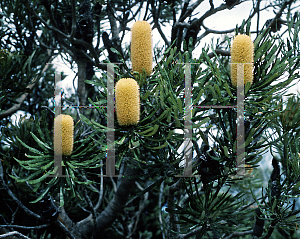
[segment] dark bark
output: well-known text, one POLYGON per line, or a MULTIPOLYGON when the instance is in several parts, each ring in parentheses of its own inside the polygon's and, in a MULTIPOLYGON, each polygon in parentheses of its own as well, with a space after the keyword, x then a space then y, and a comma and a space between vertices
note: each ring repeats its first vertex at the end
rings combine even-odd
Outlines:
POLYGON ((107 32, 103 32, 102 37, 103 43, 108 52, 109 61, 112 63, 117 63, 118 61, 118 57, 116 53, 112 52, 111 48, 114 47, 112 41, 110 40, 108 35, 107 32))
MULTIPOLYGON (((133 191, 134 187, 135 178, 129 178, 134 176, 139 175, 140 169, 136 169, 127 167, 124 177, 120 180, 120 184, 118 186, 117 191, 114 197, 105 209, 96 219, 95 238, 105 238, 103 233, 105 229, 111 226, 111 225, 121 213, 122 213, 127 201, 130 194, 133 191)), ((87 239, 91 238, 94 227, 94 222, 91 216, 77 223, 71 230, 73 235, 77 238, 83 239, 87 239)))
POLYGON ((86 80, 86 65, 87 65, 86 61, 82 60, 84 61, 78 59, 76 62, 77 62, 78 70, 78 83, 77 94, 79 98, 79 105, 83 106, 84 105, 86 104, 86 97, 87 95, 85 83, 84 81, 86 80))

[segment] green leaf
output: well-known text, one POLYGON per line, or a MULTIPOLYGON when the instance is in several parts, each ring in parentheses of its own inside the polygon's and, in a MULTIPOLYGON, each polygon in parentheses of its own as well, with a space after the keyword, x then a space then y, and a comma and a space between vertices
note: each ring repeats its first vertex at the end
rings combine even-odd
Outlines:
POLYGON ((64 205, 64 200, 63 191, 64 191, 62 187, 60 187, 60 207, 63 207, 64 205))
MULTIPOLYGON (((42 161, 46 161, 44 160, 47 159, 54 157, 51 155, 29 155, 25 153, 25 155, 26 157, 36 159, 36 160, 25 161, 31 164, 42 161)), ((25 162, 24 160, 23 162, 25 162)))
POLYGON ((194 102, 194 105, 198 104, 199 101, 201 96, 203 95, 204 91, 203 87, 198 94, 197 97, 194 102))
POLYGON ((30 174, 28 177, 21 179, 15 176, 11 175, 9 175, 9 176, 17 181, 17 182, 22 183, 27 181, 31 179, 40 174, 41 174, 41 171, 37 171, 37 172, 30 174))
POLYGON ((120 55, 119 50, 118 52, 115 48, 111 47, 110 49, 112 52, 117 54, 120 55))
POLYGON ((144 137, 150 137, 154 135, 157 131, 159 129, 159 125, 157 124, 155 124, 155 125, 147 130, 140 133, 139 134, 144 137), (150 132, 149 134, 145 134, 149 132, 150 132))
POLYGON ((35 184, 41 182, 45 179, 50 175, 51 171, 48 171, 48 172, 44 174, 44 175, 37 179, 33 180, 28 180, 28 183, 31 184, 35 184))
POLYGON ((216 84, 214 84, 214 87, 216 91, 219 96, 220 98, 221 96, 221 92, 219 86, 216 84))
POLYGON ((146 125, 146 126, 150 124, 157 123, 155 122, 160 121, 168 116, 168 114, 171 109, 169 108, 163 112, 160 116, 150 123, 146 125))
POLYGON ((53 163, 54 165, 54 160, 44 166, 41 167, 42 170, 47 170, 53 163))
POLYGON ((224 146, 223 149, 224 149, 224 153, 226 157, 229 157, 228 153, 228 149, 227 146, 224 146))
POLYGON ((46 189, 38 198, 33 201, 29 202, 31 203, 35 203, 39 201, 47 194, 50 189, 52 185, 51 186, 49 185, 46 189))
POLYGON ((142 96, 141 97, 141 98, 143 101, 147 99, 148 99, 148 98, 151 93, 149 90, 142 96))
POLYGON ((210 89, 213 95, 213 99, 217 99, 218 97, 214 89, 211 85, 206 86, 210 89))
POLYGON ((201 126, 201 125, 206 123, 210 121, 210 117, 207 117, 205 118, 201 121, 198 123, 193 125, 193 128, 197 128, 201 126))
POLYGON ((161 149, 169 145, 168 144, 166 141, 164 144, 159 146, 154 147, 150 147, 144 146, 147 148, 155 150, 157 149, 161 149))
POLYGON ((16 136, 16 138, 21 144, 32 152, 40 155, 45 155, 43 153, 38 150, 27 145, 18 138, 18 136, 16 136))
POLYGON ((31 131, 30 133, 34 139, 38 144, 41 148, 48 152, 48 150, 52 150, 52 148, 47 144, 38 139, 31 131))
POLYGON ((138 195, 134 196, 137 198, 146 193, 147 192, 148 192, 153 189, 157 186, 158 186, 164 181, 164 177, 160 177, 162 178, 157 179, 157 181, 153 183, 142 191, 136 194, 138 195))
POLYGON ((232 93, 230 89, 228 84, 225 82, 224 85, 227 92, 230 96, 232 98, 234 98, 232 93))
POLYGON ((246 141, 245 142, 244 147, 245 145, 245 147, 249 145, 249 143, 253 141, 253 136, 255 132, 255 128, 252 128, 250 131, 246 141))
POLYGON ((183 111, 182 102, 180 98, 177 98, 177 103, 180 114, 181 113, 182 115, 183 111))

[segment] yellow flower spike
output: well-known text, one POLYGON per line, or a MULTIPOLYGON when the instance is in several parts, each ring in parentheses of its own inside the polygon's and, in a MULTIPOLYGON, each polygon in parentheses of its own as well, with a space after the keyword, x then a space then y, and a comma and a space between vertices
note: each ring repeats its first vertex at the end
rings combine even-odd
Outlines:
POLYGON ((70 115, 66 115, 60 114, 55 118, 54 123, 54 150, 57 155, 65 155, 67 156, 72 154, 73 148, 73 141, 74 127, 74 123, 73 119, 70 115))
POLYGON ((152 38, 151 27, 149 23, 145 21, 138 21, 133 24, 133 26, 131 29, 131 55, 132 67, 133 71, 138 71, 136 72, 142 73, 144 68, 147 75, 151 75, 152 71, 152 59, 153 61, 152 52, 152 38))
POLYGON ((140 99, 139 86, 135 80, 131 78, 122 78, 116 83, 115 90, 116 111, 118 123, 123 126, 128 125, 134 125, 138 123, 140 119, 140 99))
MULTIPOLYGON (((253 63, 251 64, 244 64, 244 84, 248 83, 249 81, 251 85, 252 84, 253 78, 253 72, 254 50, 254 44, 251 39, 248 35, 237 35, 233 40, 233 42, 231 48, 231 63, 253 63)), ((233 86, 237 88, 237 64, 231 64, 230 68, 231 72, 231 81, 233 86)))

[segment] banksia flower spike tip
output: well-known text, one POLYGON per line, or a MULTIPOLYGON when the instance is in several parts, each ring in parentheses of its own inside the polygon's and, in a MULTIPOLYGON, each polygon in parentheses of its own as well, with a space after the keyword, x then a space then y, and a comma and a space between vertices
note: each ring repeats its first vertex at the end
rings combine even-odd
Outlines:
MULTIPOLYGON (((231 63, 252 63, 250 64, 244 64, 244 84, 248 83, 249 81, 251 85, 252 84, 253 78, 253 72, 254 50, 254 45, 251 39, 248 35, 237 35, 233 40, 233 42, 231 48, 231 63)), ((237 88, 237 64, 231 64, 230 71, 231 69, 231 81, 233 86, 237 88)))
POLYGON ((55 119, 54 124, 54 148, 55 154, 60 155, 65 155, 67 156, 72 154, 73 148, 73 142, 74 126, 74 122, 72 117, 68 115, 59 114, 55 119))
POLYGON ((115 90, 116 111, 118 123, 123 126, 128 125, 134 125, 138 123, 140 118, 140 100, 139 87, 137 83, 134 79, 130 78, 122 78, 116 83, 115 90))
POLYGON ((147 75, 151 75, 152 71, 152 40, 151 27, 149 23, 145 21, 138 21, 133 24, 133 26, 131 30, 132 35, 131 36, 131 55, 132 67, 133 71, 138 71, 136 72, 142 73, 143 71, 143 67, 145 70, 147 75))

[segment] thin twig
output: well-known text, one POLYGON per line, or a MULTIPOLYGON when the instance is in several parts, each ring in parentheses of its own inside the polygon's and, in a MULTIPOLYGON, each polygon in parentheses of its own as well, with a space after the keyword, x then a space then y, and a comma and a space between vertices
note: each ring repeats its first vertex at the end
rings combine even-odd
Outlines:
MULTIPOLYGON (((23 204, 13 193, 9 188, 5 182, 3 176, 3 168, 1 160, 0 161, 0 181, 2 185, 7 192, 20 207, 28 214, 35 217, 35 218, 40 219, 41 219, 41 216, 33 212, 24 205, 23 204)), ((11 226, 13 225, 8 225, 11 226)))
POLYGON ((182 16, 180 16, 179 22, 183 22, 186 18, 190 16, 192 13, 204 0, 198 0, 198 1, 191 5, 192 6, 187 7, 186 11, 185 12, 182 16))
MULTIPOLYGON (((100 177, 100 188, 98 201, 94 209, 96 211, 98 210, 102 202, 103 198, 104 189, 103 184, 103 177, 100 177)), ((100 169, 100 175, 103 175, 103 166, 101 166, 100 169)), ((102 165, 103 164, 103 160, 101 158, 100 165, 102 165)))
POLYGON ((183 239, 188 238, 194 235, 195 235, 202 230, 202 226, 198 227, 194 229, 188 233, 184 234, 179 234, 177 237, 177 239, 183 239))
POLYGON ((62 231, 66 234, 65 235, 69 237, 69 239, 76 239, 70 231, 66 227, 61 221, 58 220, 54 223, 59 226, 61 230, 64 230, 62 231))
POLYGON ((42 224, 44 225, 33 226, 29 226, 13 225, 0 225, 0 227, 7 228, 12 227, 12 228, 27 229, 25 230, 40 229, 45 228, 50 226, 50 224, 42 224))
POLYGON ((72 0, 72 28, 70 36, 70 39, 74 39, 73 38, 76 32, 76 11, 75 4, 75 0, 72 0))
POLYGON ((223 50, 219 49, 216 49, 214 54, 214 52, 209 53, 208 56, 210 58, 215 57, 215 53, 218 55, 226 56, 230 56, 230 51, 223 50))
POLYGON ((235 232, 231 234, 227 237, 224 238, 226 239, 230 239, 234 237, 238 237, 247 235, 252 234, 253 234, 253 230, 248 230, 250 231, 239 232, 235 232))
MULTIPOLYGON (((8 116, 9 116, 19 110, 24 100, 25 100, 29 93, 27 92, 23 94, 16 100, 17 102, 17 104, 13 105, 13 106, 2 113, 0 115, 0 119, 2 119, 8 116)), ((41 76, 48 68, 48 65, 47 62, 43 69, 41 73, 35 77, 31 83, 26 87, 26 89, 31 90, 35 85, 38 81, 38 80, 41 76)), ((50 56, 48 60, 52 59, 51 58, 50 56)))
MULTIPOLYGON (((140 200, 139 209, 133 217, 132 219, 136 217, 136 220, 135 220, 133 229, 132 229, 130 234, 126 236, 127 239, 131 238, 135 231, 136 231, 139 220, 140 215, 145 207, 147 200, 148 202, 149 192, 146 192, 144 195, 144 200, 141 202, 140 200)), ((138 188, 142 191, 145 189, 143 188, 142 188, 140 184, 136 181, 135 183, 138 188)))
POLYGON ((158 209, 159 207, 159 218, 160 226, 162 234, 163 239, 167 238, 165 236, 164 227, 163 229, 162 213, 162 200, 163 194, 164 184, 164 180, 161 184, 159 194, 158 209))
POLYGON ((11 236, 16 236, 20 237, 24 239, 30 239, 30 238, 16 231, 12 231, 14 232, 9 232, 5 234, 0 235, 0 238, 5 238, 10 237, 11 239, 11 236))

